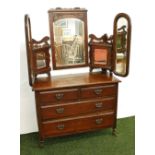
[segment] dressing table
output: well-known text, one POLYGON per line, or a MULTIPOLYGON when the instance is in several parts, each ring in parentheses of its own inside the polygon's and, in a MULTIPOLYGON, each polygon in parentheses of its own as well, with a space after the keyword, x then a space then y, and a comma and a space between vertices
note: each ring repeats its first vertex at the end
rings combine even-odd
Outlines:
POLYGON ((109 36, 106 34, 100 37, 96 37, 93 33, 89 35, 90 40, 88 44, 87 23, 87 10, 79 8, 67 9, 57 8, 48 10, 49 20, 50 37, 46 36, 39 41, 32 39, 30 17, 25 14, 25 26, 27 57, 29 83, 35 95, 40 143, 42 144, 46 138, 86 132, 107 128, 112 128, 112 133, 115 134, 115 132, 117 121, 117 109, 118 85, 120 81, 113 74, 124 77, 128 75, 129 71, 130 40, 131 36, 131 25, 129 16, 124 13, 119 13, 114 20, 114 28, 113 35, 109 36), (87 73, 72 74, 57 76, 50 75, 51 68, 50 63, 50 58, 52 58, 53 69, 65 69, 89 66, 91 71, 87 73), (92 71, 97 68, 101 68, 101 71, 92 71), (41 77, 40 74, 46 75, 41 77), (52 51, 50 56, 50 50, 52 51))

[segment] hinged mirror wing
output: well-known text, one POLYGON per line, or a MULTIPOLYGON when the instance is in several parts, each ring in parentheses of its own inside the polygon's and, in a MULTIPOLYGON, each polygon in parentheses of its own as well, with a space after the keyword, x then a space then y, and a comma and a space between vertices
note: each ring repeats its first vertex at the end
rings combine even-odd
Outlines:
POLYGON ((111 71, 112 67, 112 38, 113 40, 112 36, 108 37, 107 34, 105 34, 100 37, 99 38, 94 35, 95 34, 90 34, 89 36, 90 40, 89 45, 90 49, 89 53, 90 59, 90 72, 95 68, 101 68, 103 72, 104 71, 109 70, 111 71))
POLYGON ((37 41, 34 39, 32 39, 31 30, 31 24, 30 19, 28 15, 25 15, 25 39, 26 43, 27 59, 28 69, 29 83, 31 87, 37 75, 39 74, 48 73, 46 74, 50 75, 50 69, 51 71, 50 64, 50 56, 49 52, 50 46, 48 42, 49 38, 47 36, 43 38, 39 41, 37 41))
POLYGON ((52 53, 53 69, 73 68, 78 67, 87 66, 88 64, 88 56, 87 29, 87 10, 78 8, 71 9, 67 9, 55 8, 57 9, 52 9, 48 11, 49 15, 50 32, 51 42, 52 53))
POLYGON ((120 14, 117 14, 114 20, 114 24, 113 41, 113 48, 114 56, 113 54, 114 59, 113 64, 114 62, 113 67, 114 67, 113 70, 115 74, 123 77, 127 76, 129 73, 129 69, 130 53, 130 49, 131 31, 131 23, 130 18, 127 14, 123 13, 118 13, 120 14))

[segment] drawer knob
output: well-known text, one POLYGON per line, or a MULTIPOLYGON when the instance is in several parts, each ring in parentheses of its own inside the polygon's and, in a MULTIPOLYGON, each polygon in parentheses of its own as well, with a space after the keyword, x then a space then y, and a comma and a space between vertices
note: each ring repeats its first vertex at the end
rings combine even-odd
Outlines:
POLYGON ((102 89, 95 89, 94 91, 96 95, 100 95, 102 93, 102 89))
POLYGON ((100 119, 96 119, 96 124, 98 125, 102 123, 103 122, 103 118, 98 118, 100 119))
POLYGON ((56 94, 56 99, 58 100, 63 99, 61 98, 65 95, 63 93, 60 93, 56 94))
POLYGON ((56 111, 58 114, 62 114, 64 112, 64 108, 57 108, 56 111))
POLYGON ((62 130, 64 129, 65 125, 63 124, 59 124, 57 127, 57 129, 62 130))
POLYGON ((103 105, 102 102, 99 102, 95 104, 96 108, 102 108, 103 105))

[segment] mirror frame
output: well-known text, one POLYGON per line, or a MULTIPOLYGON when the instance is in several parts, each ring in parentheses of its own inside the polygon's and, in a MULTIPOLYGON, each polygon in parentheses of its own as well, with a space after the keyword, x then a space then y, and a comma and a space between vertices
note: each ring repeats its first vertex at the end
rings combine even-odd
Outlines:
POLYGON ((32 86, 38 74, 42 74, 47 73, 49 77, 50 75, 51 68, 50 65, 50 56, 49 52, 50 46, 48 43, 49 37, 47 36, 43 37, 41 40, 37 41, 36 40, 32 38, 31 27, 31 23, 30 18, 28 14, 27 13, 24 17, 25 33, 26 50, 27 56, 27 63, 28 71, 29 81, 29 85, 32 86), (45 66, 41 67, 42 68, 37 68, 37 54, 43 55, 44 56, 40 56, 40 59, 45 61, 45 66))
POLYGON ((93 69, 97 68, 101 68, 103 70, 101 71, 110 70, 111 72, 112 66, 111 68, 112 64, 112 36, 108 37, 108 36, 109 35, 105 34, 100 37, 96 37, 94 34, 90 34, 89 36, 90 40, 89 45, 90 49, 89 47, 89 55, 90 61, 89 68, 90 66, 90 71, 91 73, 93 69), (94 62, 94 58, 95 50, 98 49, 102 49, 100 50, 105 49, 107 52, 107 63, 105 64, 95 64, 94 62))
POLYGON ((25 37, 26 47, 27 61, 28 73, 29 81, 29 85, 32 86, 34 80, 34 76, 32 68, 32 38, 31 29, 31 25, 30 18, 28 14, 27 13, 24 17, 25 31, 25 37))
POLYGON ((119 76, 125 77, 129 74, 129 70, 130 54, 130 50, 131 34, 131 21, 129 16, 125 13, 120 13, 118 14, 117 14, 114 20, 114 24, 113 27, 114 25, 113 34, 113 50, 114 54, 113 57, 114 57, 113 61, 114 59, 113 64, 114 62, 113 66, 113 70, 114 74, 118 75, 119 76), (128 26, 127 33, 127 46, 126 51, 127 53, 126 58, 127 56, 126 63, 126 72, 125 74, 121 74, 117 72, 116 71, 116 62, 117 46, 117 24, 119 19, 122 18, 122 17, 126 19, 127 21, 128 26))
POLYGON ((53 68, 54 70, 61 69, 75 68, 79 67, 83 67, 88 66, 88 40, 87 23, 87 10, 85 9, 79 8, 67 9, 57 8, 55 9, 51 9, 48 11, 49 15, 49 19, 50 35, 51 44, 52 54, 52 58, 53 68), (84 64, 75 65, 63 66, 57 66, 56 64, 56 60, 55 53, 56 55, 54 43, 54 38, 53 25, 54 21, 61 19, 63 19, 64 18, 74 18, 82 20, 84 23, 84 41, 85 47, 84 45, 85 51, 85 59, 84 64))

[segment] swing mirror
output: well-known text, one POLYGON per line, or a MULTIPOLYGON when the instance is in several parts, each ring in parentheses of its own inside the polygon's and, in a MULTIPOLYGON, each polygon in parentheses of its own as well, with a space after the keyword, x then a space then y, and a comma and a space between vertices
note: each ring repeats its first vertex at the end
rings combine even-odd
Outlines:
POLYGON ((129 66, 130 48, 131 30, 131 24, 130 19, 128 15, 124 13, 120 13, 115 17, 114 24, 114 44, 113 48, 115 60, 114 63, 114 73, 117 75, 122 76, 124 77, 128 75, 129 71, 129 66))

